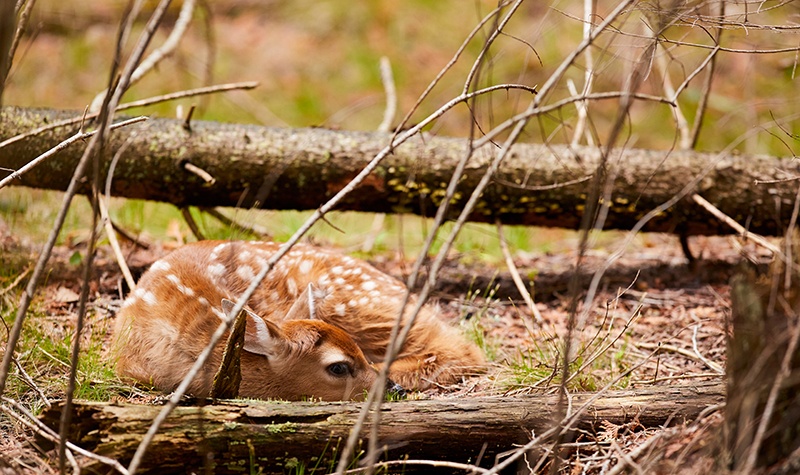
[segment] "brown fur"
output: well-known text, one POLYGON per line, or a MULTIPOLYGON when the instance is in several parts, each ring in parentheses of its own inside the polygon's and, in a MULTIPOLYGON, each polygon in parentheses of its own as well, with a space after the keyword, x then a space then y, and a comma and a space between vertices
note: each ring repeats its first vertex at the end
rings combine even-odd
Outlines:
MULTIPOLYGON (((280 244, 274 243, 204 241, 182 247, 155 264, 142 278, 136 292, 129 298, 117 319, 117 345, 120 359, 118 369, 122 374, 164 389, 174 388, 207 342, 220 320, 208 307, 219 307, 223 298, 237 299, 280 244), (180 285, 193 289, 195 295, 187 295, 165 277, 170 274, 179 276, 180 285), (152 292, 154 300, 165 305, 147 305, 147 291, 152 292), (178 328, 175 336, 164 327, 169 321, 178 328), (200 295, 210 304, 200 303, 200 295)), ((391 330, 399 313, 405 286, 366 263, 327 250, 306 245, 297 245, 276 264, 247 303, 253 312, 282 331, 294 347, 308 347, 297 342, 309 336, 303 331, 318 327, 317 339, 334 345, 360 365, 364 358, 379 365, 383 361, 391 330), (309 284, 313 290, 314 316, 320 320, 294 320, 289 314, 297 311, 296 301, 307 299, 309 284)), ((407 389, 424 389, 434 384, 451 384, 485 364, 479 349, 459 332, 436 317, 434 307, 426 305, 419 315, 400 356, 391 367, 390 378, 407 389)), ((265 365, 261 355, 244 352, 242 359, 243 377, 241 395, 252 397, 281 397, 293 399, 296 394, 308 395, 301 382, 295 384, 293 377, 313 370, 314 363, 307 357, 309 367, 299 369, 301 351, 295 351, 284 372, 276 363, 265 365), (250 374, 245 378, 245 367, 250 374)), ((219 347, 191 388, 200 395, 207 391, 221 355, 219 347)), ((351 385, 359 390, 375 377, 370 373, 351 385)), ((249 319, 248 335, 254 331, 249 319)), ((311 387, 320 386, 315 379, 311 387)))

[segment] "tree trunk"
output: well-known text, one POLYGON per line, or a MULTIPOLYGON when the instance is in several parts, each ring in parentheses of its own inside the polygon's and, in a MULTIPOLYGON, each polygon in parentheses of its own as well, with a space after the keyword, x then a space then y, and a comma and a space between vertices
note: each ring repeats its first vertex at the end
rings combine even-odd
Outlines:
MULTIPOLYGON (((210 460, 212 473, 274 473, 296 464, 305 465, 305 473, 325 473, 331 468, 358 415, 362 403, 296 403, 249 401, 226 401, 202 407, 178 407, 165 423, 147 453, 142 473, 185 473, 203 470, 203 460, 210 460)), ((495 455, 531 439, 531 433, 540 434, 552 426, 551 414, 555 406, 556 395, 408 401, 385 403, 379 434, 381 444, 387 447, 386 457, 391 460, 403 458, 474 462, 486 443, 482 465, 492 465, 495 455)), ((707 406, 724 401, 724 387, 720 383, 680 387, 665 387, 609 392, 598 399, 583 413, 577 425, 580 429, 593 430, 601 420, 621 424, 636 419, 644 426, 654 427, 693 419, 707 406)), ((93 402, 77 402, 70 440, 85 448, 117 459, 126 464, 161 407, 93 402)), ((41 418, 52 427, 58 426, 61 406, 47 410, 41 418)), ((592 394, 575 394, 571 406, 578 409, 592 394)), ((107 471, 102 465, 91 465, 91 471, 107 471)))
MULTIPOLYGON (((237 206, 276 209, 316 209, 342 188, 390 140, 388 134, 314 129, 284 129, 194 121, 188 131, 181 120, 152 119, 143 124, 114 131, 102 162, 102 175, 108 171, 111 155, 130 140, 115 169, 111 192, 116 196, 163 201, 182 206, 237 206), (206 171, 215 180, 212 184, 185 169, 187 163, 206 171)), ((608 173, 616 178, 606 229, 630 229, 644 214, 676 195, 691 180, 709 170, 695 190, 741 224, 747 222, 750 231, 775 236, 789 220, 796 189, 791 180, 756 186, 754 180, 771 180, 800 175, 800 162, 762 156, 718 155, 678 151, 652 151, 629 149, 614 151, 609 163, 616 168, 608 173)), ((592 174, 599 162, 599 151, 593 148, 556 145, 518 144, 508 156, 470 218, 475 221, 491 222, 498 217, 505 223, 572 228, 578 228, 584 210, 588 181, 539 190, 524 187, 570 183, 592 174)), ((464 139, 435 137, 426 134, 414 138, 394 151, 359 188, 342 202, 338 209, 390 213, 407 212, 430 216, 440 202, 455 165, 468 147, 464 139)), ((677 232, 689 235, 732 233, 731 229, 686 199, 651 220, 644 231, 677 232)), ((83 146, 75 143, 15 181, 17 185, 64 190, 83 146)), ((76 125, 58 128, 0 149, 0 167, 14 171, 78 130, 76 125)), ((0 112, 0 140, 79 113, 9 107, 0 112)), ((458 211, 482 175, 497 146, 478 148, 469 165, 452 208, 458 211)))
MULTIPOLYGON (((800 347, 797 342, 800 320, 800 272, 792 269, 789 289, 784 286, 785 265, 777 260, 768 274, 758 279, 752 270, 743 271, 732 279, 731 288, 732 330, 727 341, 727 388, 729 396, 725 413, 725 432, 728 464, 739 472, 768 467, 792 457, 797 460, 796 450, 800 449, 800 347), (766 430, 759 435, 758 428, 763 423, 766 430), (767 403, 772 396, 773 403, 767 403)), ((800 241, 794 240, 794 253, 798 252, 800 241)))

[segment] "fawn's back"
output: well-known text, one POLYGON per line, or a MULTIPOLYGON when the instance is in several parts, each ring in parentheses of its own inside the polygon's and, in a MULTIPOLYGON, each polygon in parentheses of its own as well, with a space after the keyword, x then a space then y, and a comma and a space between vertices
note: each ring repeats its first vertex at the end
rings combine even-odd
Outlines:
MULTIPOLYGON (((297 398, 296 394, 331 399, 350 398, 371 384, 375 374, 366 361, 380 365, 384 358, 392 327, 399 313, 406 289, 403 284, 366 263, 322 248, 298 244, 274 266, 248 301, 250 310, 245 349, 243 353, 241 396, 297 398), (264 335, 280 335, 299 350, 284 352, 292 357, 279 358, 275 350, 258 352, 256 342, 260 326, 264 335), (331 372, 345 362, 349 378, 332 379, 333 387, 324 394, 311 394, 331 372), (309 389, 291 378, 309 374, 309 389), (251 394, 254 386, 268 387, 270 394, 251 394), (293 387, 280 395, 278 388, 293 387)), ((202 349, 224 316, 219 307, 222 299, 236 300, 279 248, 279 243, 201 241, 181 248, 155 263, 142 278, 136 290, 125 302, 118 318, 119 368, 121 373, 165 389, 174 388, 202 349)), ((424 306, 401 353, 391 368, 389 377, 407 389, 424 389, 433 384, 450 384, 485 364, 481 352, 457 330, 438 319, 432 306, 424 306)), ((196 393, 206 393, 220 357, 219 350, 193 388, 196 393)))

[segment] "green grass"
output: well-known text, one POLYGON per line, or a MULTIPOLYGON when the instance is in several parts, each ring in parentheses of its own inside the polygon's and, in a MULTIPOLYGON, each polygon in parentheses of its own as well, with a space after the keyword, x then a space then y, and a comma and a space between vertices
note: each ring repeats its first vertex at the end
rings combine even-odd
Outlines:
MULTIPOLYGON (((627 320, 618 317, 612 322, 621 321, 621 325, 614 325, 598 328, 594 334, 587 332, 577 334, 577 348, 571 352, 573 356, 570 362, 567 389, 574 391, 596 391, 610 383, 613 389, 624 389, 628 387, 632 377, 628 370, 638 361, 638 357, 629 352, 630 325, 640 316, 637 309, 627 320)), ((536 336, 531 335, 529 348, 518 348, 517 353, 507 357, 507 367, 496 377, 500 386, 509 389, 541 388, 561 385, 563 373, 564 340, 543 330, 536 336)))
MULTIPOLYGON (((17 367, 13 368, 8 381, 5 395, 28 404, 35 413, 44 408, 38 390, 49 399, 63 399, 68 377, 74 327, 73 318, 69 316, 54 316, 45 310, 40 298, 36 298, 26 316, 16 351, 16 361, 29 376, 30 380, 22 376, 17 367)), ((107 401, 116 396, 129 394, 131 388, 120 382, 108 357, 104 345, 107 329, 100 319, 89 312, 81 343, 81 349, 74 398, 97 401, 107 401)), ((2 319, 10 329, 16 317, 17 306, 4 303, 2 307, 2 319)), ((3 346, 6 339, 4 333, 3 346)))

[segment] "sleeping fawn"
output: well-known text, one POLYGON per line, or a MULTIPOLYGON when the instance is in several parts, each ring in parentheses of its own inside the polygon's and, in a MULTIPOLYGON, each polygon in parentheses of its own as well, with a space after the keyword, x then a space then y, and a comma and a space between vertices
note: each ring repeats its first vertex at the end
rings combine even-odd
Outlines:
MULTIPOLYGON (((363 262, 322 248, 298 244, 275 265, 248 301, 245 341, 241 358, 240 397, 296 399, 311 397, 329 400, 358 398, 373 384, 383 359, 407 288, 403 284, 363 262)), ((279 243, 202 241, 178 249, 152 265, 123 304, 116 321, 115 338, 119 374, 165 390, 174 390, 234 304, 265 265, 269 257, 281 247, 279 243)), ((389 377, 405 389, 420 390, 435 385, 451 384, 485 364, 482 352, 456 329, 436 318, 434 306, 423 306, 399 355, 390 368, 389 377)), ((208 394, 222 355, 223 339, 188 391, 201 397, 208 394)), ((413 309, 413 297, 406 311, 413 309)))

